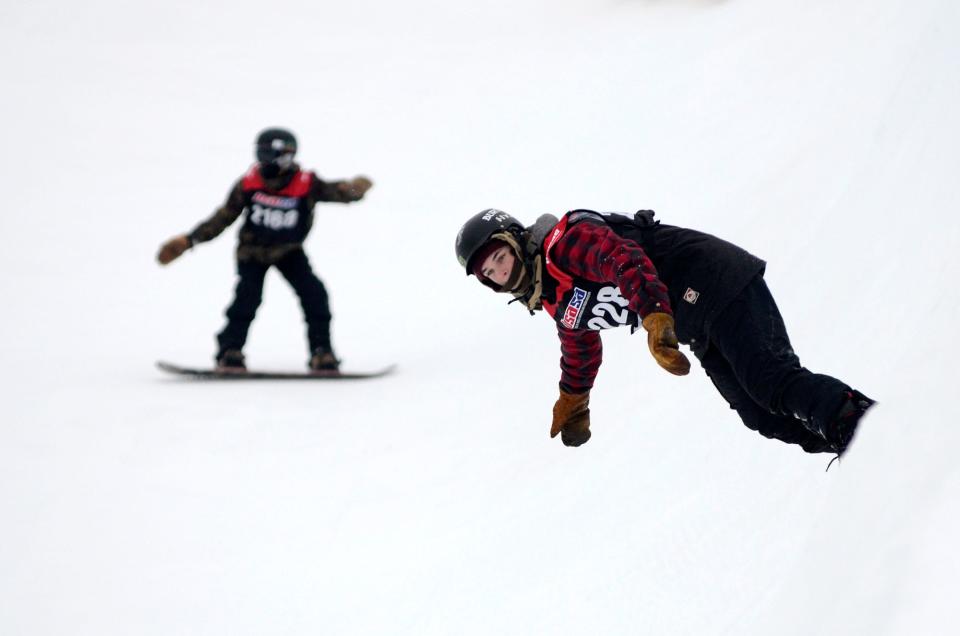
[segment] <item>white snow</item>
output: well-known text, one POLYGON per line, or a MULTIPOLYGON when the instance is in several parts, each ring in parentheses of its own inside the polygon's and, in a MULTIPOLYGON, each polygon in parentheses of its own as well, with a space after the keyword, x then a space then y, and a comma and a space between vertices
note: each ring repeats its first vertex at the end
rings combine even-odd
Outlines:
MULTIPOLYGON (((424 0, 166 2, 33 0, 0 9, 0 78, 3 88, 0 313, 0 635, 208 634, 953 634, 960 625, 960 461, 955 374, 960 193, 960 6, 945 0, 501 0, 469 4, 424 0), (625 211, 653 207, 663 221, 716 233, 769 260, 767 275, 802 360, 812 369, 837 375, 879 400, 847 458, 824 474, 827 459, 761 437, 742 426, 699 368, 681 380, 658 370, 639 335, 605 334, 605 361, 592 398, 594 438, 578 450, 547 437, 559 373, 557 341, 548 318, 531 318, 462 275, 452 252, 456 230, 469 215, 493 205, 526 220, 579 207, 625 211), (302 164, 332 179, 368 173, 376 184, 366 201, 349 206, 321 205, 306 249, 332 296, 335 342, 349 369, 401 364, 389 379, 358 383, 209 383, 177 381, 153 369, 155 359, 207 365, 232 291, 234 228, 164 269, 153 261, 159 243, 209 215, 251 160, 253 136, 270 124, 290 127, 300 136, 302 164)), ((246 353, 257 368, 299 369, 307 359, 298 304, 284 282, 273 272, 246 353)))

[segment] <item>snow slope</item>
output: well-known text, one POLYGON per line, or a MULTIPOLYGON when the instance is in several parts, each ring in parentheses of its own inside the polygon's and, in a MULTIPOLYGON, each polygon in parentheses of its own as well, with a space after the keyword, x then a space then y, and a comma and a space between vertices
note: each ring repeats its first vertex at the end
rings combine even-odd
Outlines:
MULTIPOLYGON (((0 434, 0 634, 949 634, 958 629, 959 435, 953 389, 960 157, 960 7, 944 0, 632 0, 497 0, 465 6, 437 0, 272 3, 195 1, 155 3, 35 1, 2 9, 4 248, 0 252, 3 413, 0 434), (465 217, 492 205, 526 219, 579 207, 626 211, 650 207, 665 221, 717 233, 761 255, 796 348, 807 366, 840 376, 880 401, 845 462, 824 474, 826 460, 762 438, 742 426, 699 369, 681 380, 659 371, 639 337, 606 333, 605 363, 592 398, 594 438, 578 450, 547 437, 560 355, 548 319, 526 316, 463 276, 453 257, 453 238, 465 217), (351 369, 400 362, 398 375, 367 383, 194 383, 165 378, 151 366, 159 358, 192 364, 208 363, 232 284, 233 230, 162 270, 152 260, 160 242, 209 214, 249 162, 253 135, 267 125, 289 126, 300 136, 302 162, 330 179, 368 173, 377 183, 364 203, 321 206, 307 252, 332 293, 335 344, 351 369)), ((273 273, 246 352, 258 368, 299 368, 306 358, 298 304, 273 273)))

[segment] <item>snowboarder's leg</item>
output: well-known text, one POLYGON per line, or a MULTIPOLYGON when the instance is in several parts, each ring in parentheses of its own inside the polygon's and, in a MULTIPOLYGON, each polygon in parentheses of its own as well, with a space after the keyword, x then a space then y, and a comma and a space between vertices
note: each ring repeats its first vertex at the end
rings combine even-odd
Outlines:
POLYGON ((217 336, 219 348, 217 358, 227 351, 241 352, 244 347, 250 325, 262 300, 262 292, 265 276, 269 266, 261 263, 248 261, 237 263, 238 280, 233 301, 226 311, 227 323, 223 329, 217 336))
POLYGON ((298 249, 285 256, 277 263, 277 267, 299 297, 307 327, 307 335, 311 355, 320 350, 332 353, 330 334, 330 325, 331 317, 327 292, 322 282, 313 272, 306 255, 302 249, 298 249))
POLYGON ((850 389, 846 384, 828 375, 814 373, 801 366, 799 359, 791 347, 784 323, 776 304, 763 278, 758 275, 715 320, 710 330, 709 341, 728 362, 739 384, 756 403, 773 413, 797 417, 813 433, 820 434, 827 429, 848 397, 850 389))
POLYGON ((746 426, 766 437, 801 446, 807 453, 831 452, 831 447, 821 435, 812 432, 799 420, 791 416, 772 413, 755 402, 741 386, 729 364, 716 348, 711 347, 704 353, 698 355, 701 364, 710 379, 732 409, 736 410, 741 419, 746 426))

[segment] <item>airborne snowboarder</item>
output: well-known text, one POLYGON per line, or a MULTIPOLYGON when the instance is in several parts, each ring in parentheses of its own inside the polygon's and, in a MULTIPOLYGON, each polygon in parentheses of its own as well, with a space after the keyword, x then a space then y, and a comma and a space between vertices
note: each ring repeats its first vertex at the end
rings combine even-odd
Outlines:
POLYGON ((748 427, 767 437, 801 446, 807 453, 845 453, 861 417, 875 402, 835 378, 805 369, 792 349, 781 315, 764 279, 765 262, 733 244, 698 231, 661 224, 651 211, 641 211, 632 216, 575 209, 560 218, 544 214, 529 228, 506 212, 489 208, 471 217, 458 232, 455 248, 460 265, 493 291, 510 294, 532 314, 543 309, 555 321, 561 348, 559 395, 554 407, 550 437, 560 434, 565 446, 579 446, 590 439, 589 395, 603 357, 599 330, 622 326, 646 330, 650 353, 661 367, 675 375, 687 375, 690 365, 678 344, 688 345, 720 393, 748 427))
POLYGON ((196 244, 214 239, 243 213, 245 220, 239 232, 239 242, 236 252, 238 280, 233 301, 226 311, 227 324, 217 336, 218 348, 215 358, 218 372, 244 372, 246 367, 242 351, 250 325, 261 302, 265 275, 270 267, 275 266, 299 296, 307 326, 307 335, 310 354, 308 365, 311 370, 334 371, 340 367, 330 340, 330 313, 326 289, 311 267, 303 248, 303 243, 312 226, 314 205, 318 202, 348 203, 360 200, 373 184, 367 177, 359 176, 347 181, 324 181, 311 171, 303 171, 294 160, 298 142, 289 130, 268 127, 257 136, 255 149, 256 163, 233 186, 224 204, 209 218, 187 234, 176 236, 163 244, 157 257, 162 265, 170 263, 196 244))

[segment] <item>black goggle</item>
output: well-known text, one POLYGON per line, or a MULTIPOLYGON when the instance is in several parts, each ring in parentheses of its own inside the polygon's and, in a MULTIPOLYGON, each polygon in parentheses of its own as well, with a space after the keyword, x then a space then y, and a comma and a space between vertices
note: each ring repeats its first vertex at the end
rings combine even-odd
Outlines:
POLYGON ((294 146, 287 145, 282 142, 279 143, 275 142, 270 145, 262 145, 257 147, 256 152, 256 157, 259 162, 265 164, 275 164, 281 167, 288 167, 292 164, 296 149, 294 146))

